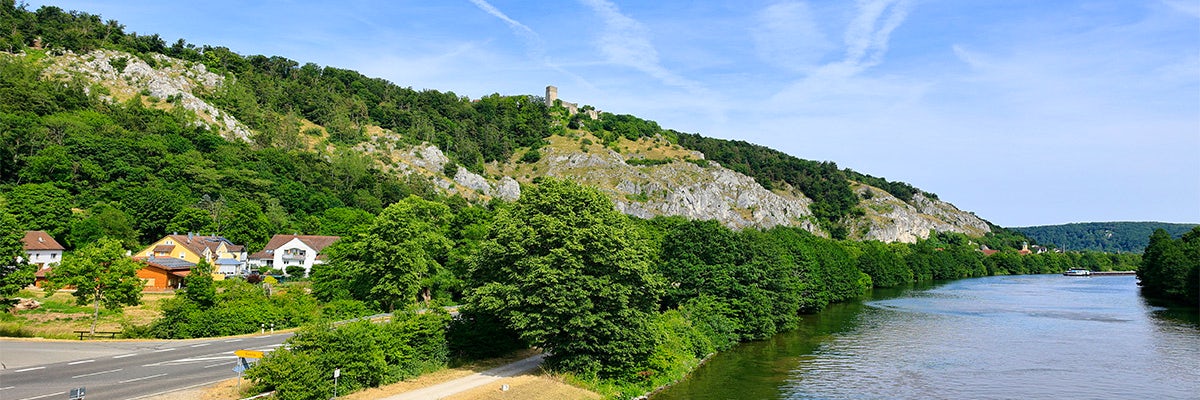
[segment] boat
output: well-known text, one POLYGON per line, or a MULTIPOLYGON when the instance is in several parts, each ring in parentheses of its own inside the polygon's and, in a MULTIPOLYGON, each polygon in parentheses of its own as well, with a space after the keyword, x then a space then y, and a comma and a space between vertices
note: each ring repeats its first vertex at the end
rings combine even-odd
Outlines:
POLYGON ((1063 273, 1064 276, 1091 276, 1091 271, 1087 269, 1081 268, 1072 268, 1063 273))

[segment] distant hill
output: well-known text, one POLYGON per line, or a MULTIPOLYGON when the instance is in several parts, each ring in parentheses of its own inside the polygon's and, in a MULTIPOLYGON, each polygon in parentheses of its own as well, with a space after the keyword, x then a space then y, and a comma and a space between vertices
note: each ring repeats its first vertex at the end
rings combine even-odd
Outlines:
POLYGON ((1069 250, 1091 250, 1111 252, 1142 252, 1147 245, 1151 234, 1157 229, 1165 229, 1172 237, 1178 238, 1198 224, 1189 224, 1152 222, 1095 222, 1091 223, 1074 223, 1068 224, 1009 228, 1024 234, 1042 245, 1051 245, 1069 250))

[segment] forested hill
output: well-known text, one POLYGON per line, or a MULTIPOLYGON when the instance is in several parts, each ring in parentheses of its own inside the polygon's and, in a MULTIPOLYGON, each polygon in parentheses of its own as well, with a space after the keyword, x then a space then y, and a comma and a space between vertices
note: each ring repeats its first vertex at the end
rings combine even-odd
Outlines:
POLYGON ((1034 239, 1039 244, 1055 246, 1062 249, 1078 251, 1084 250, 1114 252, 1142 252, 1148 244, 1151 234, 1157 229, 1163 229, 1176 240, 1198 224, 1189 224, 1153 222, 1092 222, 1055 225, 1009 228, 1034 239))
POLYGON ((225 223, 198 218, 204 210, 215 220, 221 208, 239 204, 240 212, 267 217, 249 244, 259 243, 262 232, 317 231, 319 217, 334 209, 354 209, 372 214, 413 193, 428 198, 458 196, 479 205, 496 198, 514 200, 521 185, 543 176, 565 176, 602 190, 626 213, 642 217, 670 215, 719 220, 730 227, 797 226, 827 237, 912 242, 934 231, 984 235, 991 231, 986 222, 910 185, 862 174, 828 161, 806 160, 758 145, 677 132, 631 115, 600 113, 597 120, 529 95, 471 98, 434 90, 416 90, 354 71, 299 62, 278 56, 240 55, 224 47, 165 41, 159 36, 126 32, 124 25, 88 13, 47 6, 32 11, 10 0, 0 0, 0 137, 8 145, 0 147, 0 184, 12 204, 38 204, 46 195, 60 200, 58 205, 83 212, 48 217, 29 225, 66 235, 70 221, 115 210, 129 217, 141 242, 166 232, 203 227, 224 232, 225 223))

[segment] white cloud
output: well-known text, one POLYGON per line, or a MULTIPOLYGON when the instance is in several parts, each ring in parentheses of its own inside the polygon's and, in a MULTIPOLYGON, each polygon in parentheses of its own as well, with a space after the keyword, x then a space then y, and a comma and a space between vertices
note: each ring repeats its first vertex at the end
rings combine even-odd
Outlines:
POLYGON ((834 46, 821 30, 808 4, 800 1, 790 1, 770 5, 756 14, 756 26, 750 30, 758 56, 768 63, 796 71, 806 71, 815 67, 834 46))
POLYGON ((511 18, 489 3, 484 0, 470 0, 474 5, 483 11, 504 21, 510 28, 513 32, 524 39, 529 52, 536 58, 542 58, 544 53, 541 37, 527 26, 511 18))
POLYGON ((623 14, 615 4, 606 0, 580 0, 594 11, 604 24, 604 31, 595 44, 611 63, 633 68, 651 76, 666 85, 684 89, 694 94, 709 95, 709 91, 701 84, 678 75, 662 66, 656 49, 649 39, 649 32, 643 24, 623 14))
POLYGON ((1163 3, 1173 9, 1193 17, 1200 18, 1200 3, 1193 0, 1164 0, 1163 3))

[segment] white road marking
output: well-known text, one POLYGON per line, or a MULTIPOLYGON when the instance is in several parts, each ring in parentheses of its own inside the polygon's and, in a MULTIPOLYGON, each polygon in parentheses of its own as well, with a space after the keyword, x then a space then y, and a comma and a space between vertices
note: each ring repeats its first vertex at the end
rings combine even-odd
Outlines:
POLYGON ((18 370, 14 371, 15 372, 25 372, 43 369, 46 368, 43 366, 41 367, 35 367, 18 370))
POLYGON ((203 367, 204 369, 221 366, 226 366, 231 365, 227 362, 223 363, 220 363, 207 366, 203 367))
POLYGON ((160 374, 137 378, 121 381, 117 382, 120 383, 126 383, 144 380, 150 379, 167 375, 166 373, 162 373, 164 374, 160 374))
POLYGON ((154 353, 172 351, 177 349, 175 348, 167 348, 165 349, 155 350, 154 353))
POLYGON ((57 396, 67 394, 67 392, 56 392, 58 393, 54 393, 33 397, 29 397, 21 400, 31 400, 44 398, 53 396, 57 396))
POLYGON ((244 339, 234 339, 232 340, 227 340, 223 342, 229 343, 242 341, 244 339))
POLYGON ((104 374, 121 371, 124 369, 115 369, 113 370, 105 371, 87 374, 74 376, 71 378, 75 379, 79 378, 104 374))
POLYGON ((132 353, 130 354, 120 355, 112 357, 114 359, 124 358, 129 357, 135 356, 138 354, 136 353, 132 353))
POLYGON ((201 343, 203 344, 199 344, 190 346, 190 347, 195 348, 199 347, 203 347, 211 345, 211 343, 201 343))
POLYGON ((95 362, 94 358, 93 360, 85 360, 73 362, 68 363, 67 365, 75 365, 87 363, 95 362))
POLYGON ((0 387, 0 391, 8 389, 11 389, 15 387, 16 386, 9 386, 7 387, 0 387))
POLYGON ((150 367, 166 365, 173 365, 177 364, 194 362, 218 360, 235 359, 239 357, 232 355, 226 355, 224 356, 202 357, 180 359, 161 362, 143 365, 145 367, 150 367))

